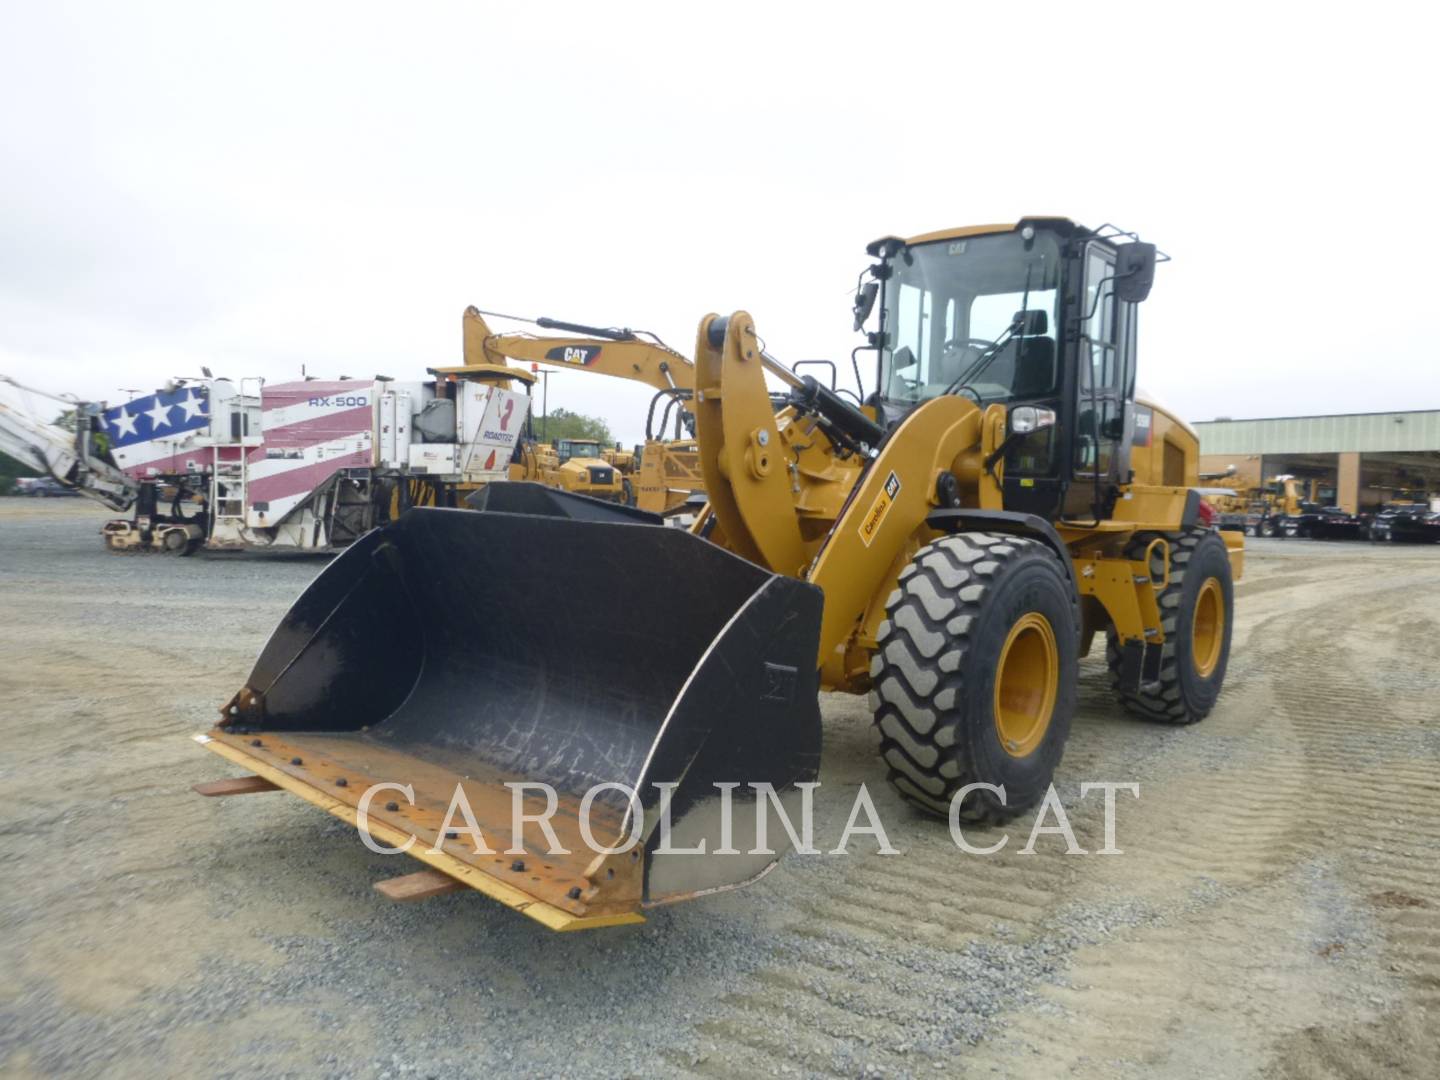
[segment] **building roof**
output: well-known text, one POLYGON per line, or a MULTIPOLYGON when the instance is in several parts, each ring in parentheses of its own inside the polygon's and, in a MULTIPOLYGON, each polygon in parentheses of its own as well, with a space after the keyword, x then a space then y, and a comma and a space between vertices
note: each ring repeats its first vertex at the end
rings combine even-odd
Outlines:
POLYGON ((1203 421, 1192 422, 1201 440, 1201 452, 1207 454, 1245 454, 1440 451, 1440 409, 1387 412, 1203 421))

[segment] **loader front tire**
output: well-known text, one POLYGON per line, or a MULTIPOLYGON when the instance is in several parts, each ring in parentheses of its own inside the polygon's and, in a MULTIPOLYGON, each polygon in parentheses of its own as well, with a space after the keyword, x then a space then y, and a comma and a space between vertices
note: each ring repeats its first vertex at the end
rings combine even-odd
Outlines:
POLYGON ((878 634, 878 648, 872 662, 872 706, 889 778, 903 798, 924 812, 948 818, 953 798, 968 784, 987 783, 1004 789, 1004 797, 985 789, 968 792, 958 809, 961 821, 999 824, 1039 803, 1059 763, 1075 709, 1078 653, 1078 610, 1074 589, 1059 558, 1043 542, 1004 534, 966 533, 941 538, 922 548, 902 572, 878 634))
MULTIPOLYGON (((1227 549, 1221 536, 1208 530, 1194 529, 1180 533, 1137 533, 1126 547, 1126 558, 1142 560, 1149 545, 1159 535, 1170 543, 1171 563, 1169 583, 1157 596, 1164 639, 1158 684, 1135 690, 1121 686, 1121 649, 1113 628, 1108 632, 1106 653, 1112 688, 1126 710, 1145 719, 1180 725, 1195 723, 1209 715, 1220 693, 1228 664, 1234 608, 1232 575, 1227 549)), ((1157 582, 1165 578, 1159 546, 1151 552, 1150 575, 1157 582)))

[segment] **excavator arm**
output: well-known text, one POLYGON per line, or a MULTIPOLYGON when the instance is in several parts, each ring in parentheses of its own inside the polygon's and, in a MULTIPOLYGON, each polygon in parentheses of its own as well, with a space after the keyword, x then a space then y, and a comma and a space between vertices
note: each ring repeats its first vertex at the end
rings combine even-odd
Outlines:
MULTIPOLYGON (((646 421, 646 447, 641 468, 624 483, 635 485, 636 504, 650 512, 664 513, 680 510, 701 486, 692 445, 682 434, 692 430, 696 371, 692 360, 656 341, 648 341, 631 331, 590 327, 543 318, 535 321, 540 328, 581 336, 539 336, 527 333, 495 334, 480 311, 471 305, 462 316, 464 367, 436 370, 436 374, 453 375, 483 372, 489 377, 501 377, 507 372, 533 381, 534 376, 511 362, 517 360, 637 381, 655 389, 646 421), (674 442, 664 438, 673 418, 674 442)), ((525 477, 535 476, 535 470, 526 470, 525 477)))
MULTIPOLYGON (((597 373, 642 382, 660 391, 691 392, 695 384, 694 364, 681 354, 657 343, 646 341, 628 331, 614 331, 615 336, 537 336, 523 333, 495 334, 477 308, 466 308, 463 318, 464 359, 466 366, 505 365, 510 359, 567 368, 580 368, 597 373)), ((546 320, 539 323, 562 329, 577 329, 573 325, 546 320)))

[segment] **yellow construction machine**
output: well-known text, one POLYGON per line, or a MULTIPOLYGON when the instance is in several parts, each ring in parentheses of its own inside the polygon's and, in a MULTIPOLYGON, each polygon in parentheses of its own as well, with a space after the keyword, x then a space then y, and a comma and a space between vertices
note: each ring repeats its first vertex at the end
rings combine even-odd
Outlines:
POLYGON ((430 866, 396 894, 469 885, 559 930, 641 920, 646 908, 744 884, 771 868, 782 849, 772 820, 769 849, 754 842, 758 818, 797 803, 817 776, 822 742, 819 689, 871 694, 883 772, 919 810, 983 826, 1034 808, 1055 776, 1076 707, 1077 668, 1099 634, 1117 704, 1144 719, 1189 725, 1212 711, 1225 677, 1244 538, 1202 524, 1196 435, 1177 418, 1135 397, 1137 315, 1161 255, 1132 234, 1049 217, 875 241, 856 301, 856 325, 877 357, 877 388, 862 408, 769 358, 750 314, 706 315, 699 324, 694 363, 696 440, 709 503, 689 532, 655 526, 587 501, 572 514, 559 500, 527 513, 527 484, 493 485, 485 513, 419 508, 352 545, 298 599, 204 744, 255 775, 232 785, 285 788, 399 846, 430 866), (767 376, 787 387, 787 407, 773 410, 767 376))
POLYGON ((621 474, 628 477, 634 475, 637 469, 641 451, 639 447, 628 451, 619 443, 612 447, 601 448, 601 457, 621 474))
POLYGON ((567 492, 614 502, 631 502, 629 483, 622 473, 604 454, 597 440, 561 438, 549 445, 528 440, 511 466, 510 479, 536 482, 567 492))
MULTIPOLYGON (((627 329, 589 326, 547 318, 533 320, 541 329, 565 332, 568 336, 543 336, 530 333, 494 333, 481 311, 471 305, 463 315, 464 368, 454 370, 488 370, 513 360, 588 372, 642 382, 656 390, 647 415, 646 440, 636 463, 634 455, 617 449, 600 451, 599 456, 621 476, 616 485, 625 501, 651 513, 666 514, 680 509, 703 489, 692 431, 693 418, 688 404, 694 389, 694 365, 689 359, 651 335, 627 329)), ((512 479, 537 480, 571 491, 595 494, 542 475, 543 469, 527 465, 512 473, 512 479)))

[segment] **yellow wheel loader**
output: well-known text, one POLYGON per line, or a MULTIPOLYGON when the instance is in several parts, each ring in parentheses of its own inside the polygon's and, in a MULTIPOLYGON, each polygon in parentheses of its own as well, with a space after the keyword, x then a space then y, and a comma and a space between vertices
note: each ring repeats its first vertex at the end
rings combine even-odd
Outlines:
POLYGON ((1137 316, 1159 258, 1154 247, 1111 227, 1091 231, 1064 219, 1035 218, 875 242, 856 302, 857 331, 879 310, 866 344, 877 356, 878 387, 862 408, 768 358, 749 314, 706 315, 697 334, 693 407, 708 504, 690 532, 660 527, 631 508, 526 496, 528 484, 493 485, 485 512, 416 509, 350 547, 297 600, 204 744, 255 775, 230 783, 240 790, 288 789, 430 865, 390 889, 395 896, 469 885, 559 930, 637 921, 647 908, 748 883, 778 861, 776 810, 795 811, 818 774, 822 739, 817 690, 871 694, 884 773, 920 811, 996 823, 1037 805, 1059 766, 1076 704, 1077 666, 1099 634, 1118 705, 1145 719, 1190 724, 1211 712, 1225 677, 1243 538, 1202 524, 1195 433, 1135 393, 1137 316), (773 409, 766 375, 787 386, 788 405, 773 409), (767 814, 770 846, 755 842, 767 814))

